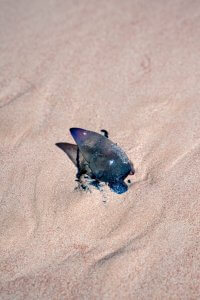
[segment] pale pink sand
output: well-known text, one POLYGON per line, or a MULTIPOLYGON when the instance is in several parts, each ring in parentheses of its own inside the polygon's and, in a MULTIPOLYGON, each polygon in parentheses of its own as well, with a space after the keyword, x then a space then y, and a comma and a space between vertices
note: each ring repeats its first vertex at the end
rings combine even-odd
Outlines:
POLYGON ((0 246, 0 299, 198 299, 200 295, 200 4, 199 0, 123 1, 119 0, 103 1, 50 1, 0 0, 0 132, 1 169, 0 246), (106 189, 107 204, 103 203, 103 195, 95 190, 90 193, 74 192, 75 167, 54 144, 61 141, 73 142, 68 131, 69 127, 81 127, 96 131, 104 128, 109 131, 111 139, 120 144, 134 163, 136 170, 135 183, 126 194, 119 196, 106 189))

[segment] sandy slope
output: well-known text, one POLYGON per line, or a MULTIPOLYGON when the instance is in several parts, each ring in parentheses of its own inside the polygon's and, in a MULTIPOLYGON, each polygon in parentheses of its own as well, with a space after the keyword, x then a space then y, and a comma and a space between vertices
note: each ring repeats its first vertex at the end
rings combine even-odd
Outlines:
POLYGON ((0 213, 0 299, 197 299, 200 295, 200 113, 200 4, 198 0, 122 1, 118 0, 104 1, 50 1, 0 0, 0 161, 1 165, 0 180, 1 184, 0 213), (55 142, 73 140, 67 130, 71 127, 81 127, 96 131, 105 128, 109 131, 111 139, 119 143, 133 161, 137 172, 134 178, 134 184, 127 193, 119 196, 106 189, 105 194, 107 202, 103 204, 103 195, 97 191, 82 193, 74 191, 75 168, 60 150, 54 146, 55 142))

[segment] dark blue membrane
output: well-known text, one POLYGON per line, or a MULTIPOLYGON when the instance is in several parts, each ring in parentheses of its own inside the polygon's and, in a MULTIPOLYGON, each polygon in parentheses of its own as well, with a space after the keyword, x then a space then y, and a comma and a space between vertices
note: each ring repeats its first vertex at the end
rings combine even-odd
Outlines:
POLYGON ((126 183, 122 181, 118 182, 116 182, 110 183, 108 184, 112 191, 113 191, 118 194, 122 194, 126 192, 128 189, 128 187, 126 183))
MULTIPOLYGON (((128 187, 126 183, 124 182, 116 182, 114 183, 110 183, 108 184, 112 191, 118 194, 121 194, 125 193, 128 189, 128 187)), ((89 184, 93 186, 99 190, 101 191, 101 185, 99 181, 93 180, 95 181, 90 182, 89 184)))

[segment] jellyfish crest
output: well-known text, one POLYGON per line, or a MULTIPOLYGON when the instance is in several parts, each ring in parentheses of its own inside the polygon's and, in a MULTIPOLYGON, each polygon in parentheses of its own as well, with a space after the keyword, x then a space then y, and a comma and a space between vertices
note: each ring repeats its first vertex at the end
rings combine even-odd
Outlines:
POLYGON ((95 132, 79 128, 71 128, 70 131, 81 152, 88 163, 91 170, 95 177, 101 181, 108 182, 114 181, 118 181, 123 179, 130 173, 132 169, 131 164, 127 156, 123 150, 118 146, 111 141, 106 137, 99 134, 95 132))
POLYGON ((56 143, 56 147, 57 146, 64 151, 73 163, 77 168, 79 173, 81 174, 86 173, 91 173, 91 170, 89 170, 87 161, 85 159, 82 154, 79 150, 78 146, 73 144, 67 143, 56 143))
POLYGON ((70 159, 73 163, 76 167, 77 165, 77 154, 78 146, 73 144, 67 143, 56 143, 57 148, 58 147, 65 152, 70 159))
POLYGON ((110 143, 110 141, 104 136, 98 133, 91 131, 79 128, 71 128, 70 131, 74 139, 83 155, 88 162, 90 162, 93 157, 96 156, 101 156, 105 154, 106 154, 104 150, 106 142, 110 143))

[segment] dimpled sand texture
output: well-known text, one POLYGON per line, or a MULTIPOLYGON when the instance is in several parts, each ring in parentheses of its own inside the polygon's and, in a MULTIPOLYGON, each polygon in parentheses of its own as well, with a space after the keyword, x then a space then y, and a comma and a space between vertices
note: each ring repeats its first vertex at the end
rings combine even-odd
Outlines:
POLYGON ((0 0, 0 196, 0 300, 59 299, 200 299, 200 105, 200 0, 159 0, 155 1, 137 0, 90 0, 80 1, 66 0, 52 1, 0 0), (97 132, 107 128, 110 138, 120 146, 134 164, 136 174, 130 178, 132 182, 127 192, 121 195, 115 194, 107 186, 102 194, 94 188, 91 192, 74 191, 76 167, 54 143, 60 142, 75 143, 67 130, 73 127, 85 128, 97 132))

